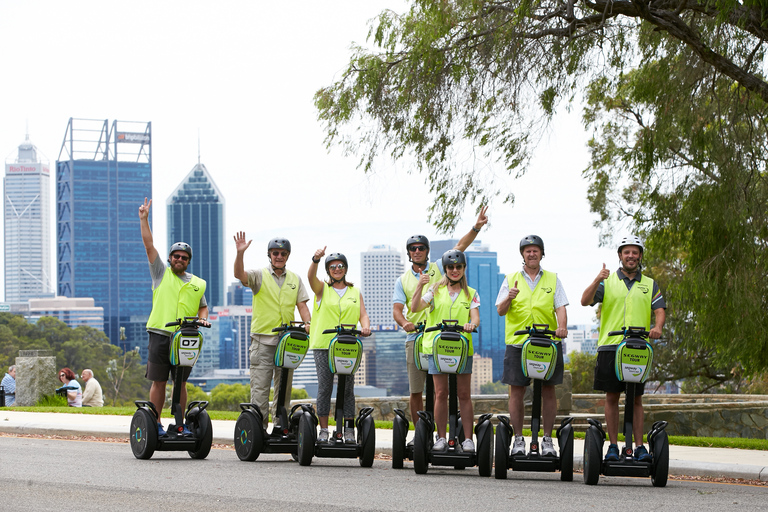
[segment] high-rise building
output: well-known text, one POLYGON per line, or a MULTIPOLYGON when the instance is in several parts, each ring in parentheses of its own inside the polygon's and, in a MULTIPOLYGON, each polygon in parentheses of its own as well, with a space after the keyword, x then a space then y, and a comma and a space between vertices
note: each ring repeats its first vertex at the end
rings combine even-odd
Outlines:
POLYGON ((219 324, 219 369, 242 369, 246 370, 250 368, 249 348, 250 344, 250 328, 252 312, 251 304, 246 306, 217 306, 212 308, 212 312, 216 314, 219 324))
POLYGON ((243 285, 239 280, 231 283, 227 289, 227 296, 226 305, 252 305, 253 294, 252 289, 243 285))
POLYGON ((48 296, 52 296, 50 217, 50 175, 49 164, 38 155, 37 148, 30 142, 28 134, 25 140, 18 148, 18 156, 11 162, 6 161, 4 181, 4 224, 5 300, 9 302, 20 302, 28 299, 48 296))
POLYGON ((467 277, 468 285, 476 290, 480 298, 480 325, 477 332, 473 337, 473 346, 475 353, 492 359, 493 381, 500 381, 503 373, 503 362, 506 349, 505 338, 505 317, 498 316, 495 304, 497 295, 506 274, 499 272, 496 252, 489 251, 487 246, 483 246, 480 241, 476 240, 465 253, 467 261, 467 277))
POLYGON ((493 382, 493 360, 488 357, 476 356, 473 357, 473 370, 471 380, 471 395, 477 395, 481 394, 481 387, 486 384, 493 382))
POLYGON ((167 200, 168 246, 180 241, 188 243, 192 247, 193 255, 187 271, 205 280, 207 285, 205 295, 209 306, 224 306, 225 287, 224 272, 224 199, 211 177, 205 166, 198 162, 167 200))
POLYGON ((144 327, 152 306, 152 290, 145 249, 141 243, 137 209, 146 197, 151 197, 152 173, 151 123, 101 120, 70 119, 56 165, 57 220, 57 295, 68 297, 93 297, 96 307, 104 307, 104 330, 113 344, 120 344, 119 327, 124 327, 136 337, 127 341, 124 348, 147 347, 148 339, 144 327))
POLYGON ((405 269, 400 252, 388 245, 371 245, 367 251, 361 253, 361 259, 362 265, 361 270, 362 280, 361 289, 363 294, 366 310, 369 316, 372 329, 396 326, 392 313, 393 306, 392 299, 394 287, 398 277, 404 273, 405 269))

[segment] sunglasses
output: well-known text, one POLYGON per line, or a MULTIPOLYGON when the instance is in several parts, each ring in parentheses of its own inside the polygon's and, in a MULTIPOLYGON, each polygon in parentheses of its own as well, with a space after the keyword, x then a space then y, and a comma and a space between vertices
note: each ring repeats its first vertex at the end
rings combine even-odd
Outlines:
POLYGON ((329 265, 329 270, 343 270, 345 267, 345 265, 340 263, 341 264, 333 264, 329 265))
POLYGON ((421 252, 425 252, 427 250, 426 246, 420 245, 416 246, 411 246, 409 250, 412 252, 417 252, 417 251, 421 252))
POLYGON ((183 261, 189 261, 189 256, 186 255, 174 254, 172 256, 173 259, 180 259, 183 261))
POLYGON ((446 265, 445 268, 447 270, 459 270, 464 268, 464 265, 458 264, 456 265, 446 265))
POLYGON ((59 377, 65 377, 66 374, 62 373, 61 374, 60 372, 59 377))
POLYGON ((271 256, 276 257, 280 256, 281 257, 287 257, 289 253, 285 251, 272 251, 271 254, 271 256))

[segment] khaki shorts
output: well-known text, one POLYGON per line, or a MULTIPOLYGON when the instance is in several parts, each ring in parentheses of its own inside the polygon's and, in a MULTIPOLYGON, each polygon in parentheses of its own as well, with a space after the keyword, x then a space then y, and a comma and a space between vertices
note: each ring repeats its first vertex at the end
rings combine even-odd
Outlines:
POLYGON ((407 369, 409 384, 409 390, 410 394, 422 394, 424 391, 427 373, 426 371, 419 370, 415 364, 413 351, 415 340, 406 341, 406 353, 407 369))

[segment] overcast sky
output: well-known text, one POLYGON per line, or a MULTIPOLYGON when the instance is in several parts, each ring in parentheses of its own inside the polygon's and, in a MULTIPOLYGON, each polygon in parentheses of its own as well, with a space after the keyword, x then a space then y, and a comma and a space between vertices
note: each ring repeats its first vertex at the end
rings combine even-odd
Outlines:
MULTIPOLYGON (((343 156, 339 147, 327 152, 312 100, 316 90, 337 80, 349 60, 351 43, 365 44, 369 20, 386 8, 403 13, 407 2, 379 0, 266 2, 134 1, 0 1, 0 67, 3 85, 0 102, 0 155, 14 160, 28 125, 30 139, 50 161, 52 176, 69 117, 153 122, 153 226, 159 251, 166 250, 166 199, 197 162, 199 131, 201 160, 225 198, 228 276, 235 256, 232 234, 243 229, 254 242, 246 256, 246 267, 264 266, 266 242, 275 235, 289 238, 294 248, 288 265, 304 277, 313 251, 321 246, 348 255, 352 281, 360 282, 360 253, 373 244, 389 244, 401 249, 408 236, 419 233, 433 239, 446 238, 427 223, 428 190, 423 177, 409 175, 407 163, 381 163, 372 177, 355 168, 357 159, 343 156)), ((516 194, 516 205, 491 204, 489 214, 491 225, 477 237, 499 254, 501 272, 517 271, 521 264, 517 243, 527 233, 543 237, 547 253, 542 266, 559 274, 570 300, 569 323, 592 323, 593 310, 579 306, 581 294, 603 265, 617 268, 615 249, 598 247, 598 235, 586 199, 587 185, 580 176, 587 163, 586 139, 578 115, 562 113, 539 146, 528 174, 523 179, 499 181, 516 194)), ((466 234, 475 219, 474 211, 466 211, 454 236, 466 234)), ((137 217, 136 244, 141 243, 137 217)))

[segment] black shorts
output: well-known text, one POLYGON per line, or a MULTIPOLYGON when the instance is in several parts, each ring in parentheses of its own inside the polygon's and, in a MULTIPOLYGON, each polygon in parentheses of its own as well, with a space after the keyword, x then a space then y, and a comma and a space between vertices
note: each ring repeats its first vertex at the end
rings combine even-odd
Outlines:
MULTIPOLYGON (((148 332, 149 336, 148 355, 147 369, 145 375, 147 379, 157 382, 167 382, 171 377, 175 382, 170 361, 170 345, 171 337, 153 332, 148 332)), ((192 367, 182 367, 182 376, 183 382, 186 382, 191 372, 192 367)))
MULTIPOLYGON (((521 359, 522 349, 522 345, 507 345, 505 351, 502 383, 514 386, 527 386, 531 383, 531 379, 526 377, 523 372, 521 359)), ((563 383, 564 367, 562 349, 562 345, 558 343, 558 353, 554 375, 550 379, 543 382, 544 385, 558 385, 563 383)))
MULTIPOLYGON (((616 377, 615 364, 616 350, 612 351, 598 351, 597 356, 593 389, 610 393, 617 393, 626 392, 626 388, 629 383, 622 382, 616 377)), ((644 383, 635 385, 635 396, 639 396, 644 394, 644 383)))

